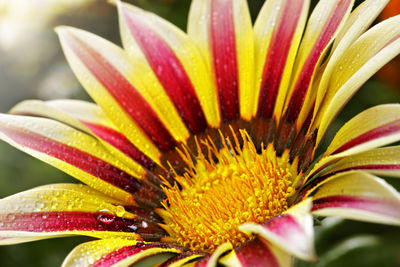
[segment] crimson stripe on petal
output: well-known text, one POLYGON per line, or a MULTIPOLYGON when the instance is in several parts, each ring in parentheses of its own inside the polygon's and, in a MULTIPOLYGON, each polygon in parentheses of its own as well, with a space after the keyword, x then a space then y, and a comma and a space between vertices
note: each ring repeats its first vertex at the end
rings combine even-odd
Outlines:
POLYGON ((150 159, 143 153, 138 149, 122 134, 108 127, 102 125, 85 122, 81 120, 81 122, 98 136, 121 151, 128 156, 140 164, 148 169, 151 169, 155 167, 155 163, 150 159))
POLYGON ((28 213, 0 214, 0 231, 16 231, 39 232, 76 231, 101 231, 124 232, 130 232, 140 234, 141 236, 149 238, 157 236, 159 238, 165 235, 164 231, 156 225, 145 222, 147 227, 142 227, 143 221, 135 219, 129 219, 117 217, 114 215, 100 212, 96 213, 73 211, 61 211, 57 212, 54 211, 50 212, 36 212, 28 213))
POLYGON ((127 25, 135 39, 145 55, 151 67, 168 95, 175 105, 184 121, 192 133, 196 134, 205 130, 207 126, 206 120, 193 86, 184 68, 172 49, 168 45, 165 41, 160 38, 153 30, 132 15, 129 11, 123 10, 123 13, 126 19, 127 25))
POLYGON ((356 146, 369 141, 387 136, 395 133, 400 132, 400 120, 397 120, 366 132, 344 144, 335 150, 332 154, 334 154, 342 152, 356 146))
POLYGON ((277 267, 279 266, 278 262, 276 258, 268 246, 263 242, 258 239, 255 239, 246 243, 235 251, 236 255, 243 267, 277 267))
POLYGON ((298 235, 300 233, 304 235, 305 235, 303 228, 299 225, 293 216, 289 214, 283 214, 283 215, 276 217, 271 220, 270 220, 263 226, 273 233, 285 239, 285 240, 289 240, 294 237, 298 235))
POLYGON ((130 246, 126 246, 109 253, 100 258, 100 259, 91 265, 91 267, 108 267, 113 265, 129 257, 152 248, 157 248, 166 249, 170 248, 168 245, 164 244, 156 243, 152 243, 148 244, 139 241, 134 245, 130 246))
POLYGON ((265 118, 271 118, 273 114, 280 84, 293 37, 300 17, 302 6, 304 5, 304 1, 294 0, 296 1, 287 1, 283 11, 280 17, 279 26, 273 35, 268 53, 266 57, 263 73, 258 106, 258 115, 265 118))
POLYGON ((65 35, 66 41, 72 50, 92 73, 100 83, 101 83, 124 110, 143 130, 152 141, 163 151, 170 151, 175 145, 173 138, 159 118, 146 101, 130 83, 127 79, 120 74, 118 70, 113 67, 103 56, 78 38, 72 35, 65 35))
POLYGON ((235 34, 233 12, 233 1, 229 0, 211 0, 210 31, 211 49, 212 53, 214 72, 217 86, 222 118, 226 122, 237 119, 239 114, 238 69, 237 63, 235 34))
POLYGON ((297 79, 293 92, 290 98, 286 112, 284 116, 286 122, 293 123, 297 120, 299 114, 309 88, 311 80, 313 76, 314 70, 318 61, 324 50, 331 40, 342 20, 343 16, 351 3, 351 0, 344 0, 339 2, 338 2, 337 6, 332 12, 329 19, 326 24, 323 31, 318 38, 310 54, 307 59, 299 76, 297 79))
POLYGON ((369 164, 367 165, 353 166, 345 169, 341 169, 340 172, 343 172, 353 170, 383 170, 387 171, 396 170, 400 170, 400 165, 398 164, 369 164))
POLYGON ((314 200, 313 203, 312 211, 328 208, 342 208, 357 209, 371 212, 386 215, 392 217, 399 217, 399 213, 400 207, 397 202, 392 202, 387 200, 379 199, 374 199, 365 197, 361 197, 341 195, 332 196, 321 198, 314 200), (398 206, 395 209, 394 206, 398 206))
POLYGON ((134 194, 135 200, 141 202, 145 201, 146 203, 151 200, 155 203, 158 203, 160 196, 160 192, 143 180, 140 181, 122 170, 96 157, 76 148, 67 145, 43 136, 37 134, 16 129, 11 130, 6 128, 2 130, 6 135, 17 143, 65 162, 90 174, 127 192, 134 194))

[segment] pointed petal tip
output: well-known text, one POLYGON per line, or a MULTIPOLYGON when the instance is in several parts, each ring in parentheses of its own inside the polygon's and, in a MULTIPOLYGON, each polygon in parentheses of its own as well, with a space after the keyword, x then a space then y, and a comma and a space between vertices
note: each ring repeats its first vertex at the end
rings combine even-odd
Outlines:
POLYGON ((54 26, 54 30, 59 36, 63 34, 64 33, 66 33, 70 28, 74 28, 73 27, 65 25, 60 25, 55 27, 54 26))
POLYGON ((108 2, 109 4, 118 6, 119 5, 121 1, 119 0, 107 0, 107 4, 108 2))
POLYGON ((12 115, 16 114, 20 106, 23 106, 27 104, 34 104, 43 102, 40 100, 32 99, 27 99, 29 100, 24 100, 18 103, 10 109, 7 113, 12 115))
POLYGON ((110 3, 117 6, 117 7, 119 11, 122 5, 122 1, 120 0, 108 0, 110 3))
POLYGON ((96 35, 88 31, 78 28, 72 26, 64 25, 59 25, 54 28, 55 32, 57 33, 60 38, 64 36, 76 36, 76 37, 84 35, 96 36, 96 35))
POLYGON ((123 2, 119 0, 114 0, 118 2, 117 5, 119 10, 127 11, 131 13, 129 14, 136 14, 134 15, 141 14, 152 14, 152 13, 138 7, 134 5, 124 2, 123 2))

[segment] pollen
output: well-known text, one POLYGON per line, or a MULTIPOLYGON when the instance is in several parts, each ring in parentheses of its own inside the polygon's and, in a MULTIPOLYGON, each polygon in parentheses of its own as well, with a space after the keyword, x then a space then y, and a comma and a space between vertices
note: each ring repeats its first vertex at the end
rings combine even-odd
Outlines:
POLYGON ((229 242, 236 247, 253 238, 238 230, 238 226, 244 223, 251 222, 262 224, 272 217, 282 214, 288 207, 287 199, 293 189, 291 186, 294 175, 293 173, 294 167, 290 164, 287 156, 277 157, 273 146, 269 145, 258 152, 255 146, 246 132, 241 130, 241 144, 236 137, 232 143, 227 137, 221 149, 217 149, 214 143, 210 139, 202 143, 207 147, 206 152, 200 150, 194 161, 187 151, 180 153, 188 167, 183 175, 176 174, 175 180, 180 184, 163 188, 167 198, 162 204, 164 208, 158 211, 164 221, 163 228, 170 234, 163 241, 177 244, 189 248, 194 251, 212 252, 221 244, 229 242))

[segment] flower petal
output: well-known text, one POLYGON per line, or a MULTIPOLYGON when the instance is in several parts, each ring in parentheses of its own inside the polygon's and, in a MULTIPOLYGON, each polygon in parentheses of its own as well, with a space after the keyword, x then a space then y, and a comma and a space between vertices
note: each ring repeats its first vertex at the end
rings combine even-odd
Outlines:
POLYGON ((316 94, 315 90, 310 90, 316 68, 323 58, 323 56, 336 35, 344 23, 351 10, 354 0, 324 0, 318 2, 309 19, 307 27, 298 52, 295 63, 290 87, 283 114, 283 120, 280 125, 277 143, 277 151, 282 152, 285 147, 291 146, 296 133, 296 128, 299 130, 306 118, 312 107, 316 94), (287 138, 280 138, 283 136, 287 136, 287 138))
POLYGON ((154 256, 161 253, 168 253, 167 256, 172 256, 172 253, 180 253, 182 251, 167 244, 153 243, 148 243, 137 241, 118 239, 103 239, 84 243, 73 249, 64 261, 62 267, 83 267, 88 266, 93 267, 124 266, 129 266, 142 260, 148 257, 154 256))
MULTIPOLYGON (((140 88, 143 88, 140 81, 134 76, 132 76, 133 68, 124 52, 118 47, 99 37, 84 31, 67 27, 59 27, 57 30, 64 52, 74 72, 91 97, 95 100, 108 116, 120 129, 129 140, 142 151, 146 153, 152 160, 157 161, 160 155, 158 148, 163 151, 170 151, 175 145, 175 141, 159 116, 151 107, 144 97, 140 88)), ((173 134, 177 140, 185 140, 186 136, 181 136, 177 131, 173 134)))
POLYGON ((111 237, 116 237, 132 239, 141 239, 141 235, 147 238, 159 238, 165 234, 149 217, 138 216, 122 208, 124 203, 106 196, 86 186, 74 184, 56 184, 39 187, 10 196, 0 200, 0 236, 7 238, 0 240, 0 244, 17 243, 52 237, 71 235, 85 235, 102 238, 111 237), (147 227, 142 227, 143 223, 147 224, 147 227))
MULTIPOLYGON (((72 116, 70 116, 61 110, 49 105, 50 101, 46 102, 39 100, 24 100, 12 108, 8 113, 15 115, 30 116, 48 118, 53 119, 75 128, 86 133, 91 134, 90 130, 86 127, 78 120, 72 116)), ((70 100, 73 101, 79 101, 77 100, 70 100)), ((83 113, 81 116, 85 116, 83 113)))
POLYGON ((20 103, 10 110, 10 114, 21 115, 25 115, 48 118, 58 121, 85 132, 99 139, 102 143, 110 152, 114 156, 121 160, 134 171, 136 176, 140 177, 144 176, 144 170, 140 165, 151 170, 155 163, 140 151, 125 137, 119 131, 98 106, 92 103, 78 100, 54 100, 50 101, 28 100, 20 103))
POLYGON ((335 216, 352 219, 380 223, 400 225, 400 194, 392 187, 383 180, 367 173, 357 171, 355 172, 349 172, 338 174, 320 187, 313 197, 313 214, 324 216, 335 216))
POLYGON ((134 178, 135 172, 115 158, 106 150, 100 142, 91 136, 85 133, 53 120, 31 117, 0 114, 0 138, 19 149, 62 170, 92 187, 102 192, 107 195, 131 205, 136 202, 147 203, 149 205, 157 205, 162 194, 159 188, 143 179, 138 179, 134 178))
POLYGON ((400 146, 395 146, 391 147, 387 147, 368 150, 364 152, 349 156, 342 159, 336 162, 333 166, 329 168, 325 171, 320 174, 322 176, 326 176, 330 174, 352 170, 362 170, 378 175, 398 177, 400 176, 400 146))
POLYGON ((272 1, 266 1, 257 18, 254 28, 256 69, 257 93, 254 107, 258 110, 254 110, 259 116, 266 119, 270 119, 274 115, 277 121, 280 119, 281 114, 288 88, 294 61, 304 28, 309 6, 309 0, 274 0, 272 1))
POLYGON ((392 143, 400 140, 400 105, 396 104, 387 104, 373 107, 364 111, 353 118, 344 125, 337 133, 326 151, 324 155, 331 155, 335 154, 342 157, 361 152, 374 148, 392 143))
POLYGON ((358 89, 367 80, 384 65, 400 53, 400 15, 386 20, 373 27, 359 38, 356 42, 347 49, 335 67, 329 81, 329 89, 326 94, 324 102, 318 114, 322 117, 316 120, 321 123, 318 130, 317 144, 320 142, 327 129, 338 113, 348 101, 351 96, 355 94, 358 89))
POLYGON ((224 121, 236 120, 240 116, 248 121, 252 114, 254 103, 253 104, 254 94, 253 86, 254 80, 254 51, 253 34, 250 16, 246 0, 193 0, 189 14, 188 29, 188 34, 199 46, 205 58, 208 69, 214 74, 213 80, 217 89, 221 116, 224 121))
POLYGON ((329 80, 336 65, 336 64, 351 45, 374 21, 389 1, 390 0, 367 0, 362 3, 351 13, 344 26, 337 36, 333 45, 331 54, 327 62, 326 68, 322 69, 323 74, 318 86, 318 92, 316 100, 316 107, 314 111, 314 117, 319 109, 328 87, 329 80))
POLYGON ((312 169, 303 180, 303 184, 304 184, 318 175, 326 168, 343 158, 351 156, 355 154, 360 153, 395 142, 400 140, 400 105, 396 104, 387 104, 373 107, 362 112, 350 120, 338 131, 321 159, 316 163, 312 169))
POLYGON ((216 250, 212 253, 211 257, 207 257, 201 261, 197 264, 194 266, 216 267, 219 259, 223 254, 232 249, 232 244, 227 242, 228 243, 224 243, 218 246, 216 250))
POLYGON ((239 229, 244 232, 257 234, 288 253, 296 256, 304 260, 312 261, 316 259, 313 244, 313 224, 312 217, 310 213, 312 202, 310 198, 297 204, 289 209, 283 214, 280 216, 272 218, 263 225, 260 225, 252 223, 247 223, 240 226, 239 229))
POLYGON ((219 123, 219 116, 216 95, 211 83, 211 78, 195 45, 185 33, 173 25, 155 15, 128 4, 119 3, 120 25, 123 44, 134 65, 135 75, 144 78, 143 82, 152 98, 147 100, 154 102, 154 108, 159 109, 160 113, 170 116, 169 121, 173 123, 177 120, 172 117, 171 112, 177 117, 176 108, 185 123, 192 133, 196 134, 204 130, 207 126, 206 117, 210 125, 217 127, 219 123))
POLYGON ((206 255, 204 255, 191 252, 186 252, 188 253, 183 253, 170 258, 162 264, 161 263, 160 267, 174 267, 187 266, 190 262, 190 264, 194 264, 198 261, 206 255))
POLYGON ((248 242, 228 254, 220 259, 220 262, 226 266, 249 267, 279 267, 292 266, 293 260, 292 256, 281 250, 258 238, 248 242))

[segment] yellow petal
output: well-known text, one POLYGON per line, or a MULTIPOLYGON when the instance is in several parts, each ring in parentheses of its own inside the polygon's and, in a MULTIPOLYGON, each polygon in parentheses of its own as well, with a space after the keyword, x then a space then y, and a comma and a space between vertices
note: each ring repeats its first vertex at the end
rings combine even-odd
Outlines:
POLYGON ((10 114, 23 115, 32 115, 32 116, 48 118, 58 121, 82 131, 97 138, 110 152, 114 156, 124 162, 124 164, 130 168, 135 177, 142 177, 146 174, 141 164, 148 167, 142 159, 146 156, 139 151, 127 140, 117 131, 119 131, 98 106, 92 103, 78 100, 54 100, 45 102, 37 100, 28 100, 20 103, 10 110, 10 114), (98 128, 101 130, 96 133, 92 131, 98 128), (119 142, 110 142, 117 140, 119 142))
POLYGON ((320 142, 330 124, 350 98, 364 82, 368 80, 372 75, 393 58, 400 53, 400 15, 386 20, 373 27, 359 38, 354 44, 349 47, 335 66, 329 81, 329 89, 326 94, 324 102, 317 115, 322 117, 316 119, 320 126, 318 131, 317 144, 320 142))
POLYGON ((389 147, 379 148, 368 150, 364 152, 349 156, 345 157, 337 162, 331 167, 320 174, 322 175, 327 175, 331 173, 341 172, 345 171, 354 170, 361 170, 378 175, 397 177, 400 177, 400 146, 389 147))
POLYGON ((346 172, 337 175, 321 186, 313 197, 313 213, 320 216, 335 216, 352 219, 373 222, 388 224, 400 225, 400 194, 392 187, 383 180, 367 173, 356 171, 358 172, 346 172))
POLYGON ((256 76, 254 108, 253 112, 254 116, 257 112, 261 115, 268 113, 272 113, 278 121, 281 115, 289 84, 294 61, 303 32, 310 3, 309 1, 287 0, 283 1, 277 0, 274 0, 265 2, 258 16, 254 26, 255 54, 256 76), (272 106, 271 111, 263 105, 272 106), (266 94, 274 95, 266 98, 266 94), (274 93, 269 93, 273 91, 277 91, 274 93), (275 103, 273 106, 271 102, 275 103))
POLYGON ((297 128, 301 127, 307 116, 313 104, 314 100, 315 92, 310 92, 310 88, 313 82, 314 74, 316 67, 320 65, 324 55, 337 34, 343 26, 350 13, 354 0, 324 0, 318 2, 311 15, 308 21, 306 30, 299 49, 294 66, 292 79, 288 96, 285 106, 285 120, 289 122, 296 120, 297 128))
POLYGON ((62 265, 64 267, 73 267, 90 266, 100 264, 111 266, 129 266, 147 257, 156 255, 162 253, 180 253, 181 251, 175 248, 162 247, 160 244, 154 243, 156 244, 141 242, 118 239, 104 239, 102 240, 87 242, 80 245, 73 249, 64 261, 62 265))
MULTIPOLYGON (((124 220, 129 221, 133 226, 137 223, 133 220, 137 217, 123 208, 124 203, 109 197, 87 186, 75 184, 53 184, 39 187, 29 190, 4 198, 0 200, 0 216, 1 220, 0 227, 0 244, 13 244, 61 236, 76 235, 86 235, 99 238, 116 237, 132 239, 140 239, 139 235, 135 233, 130 229, 125 227, 125 232, 118 228, 108 227, 109 222, 114 222, 116 226, 119 220, 124 220)), ((119 227, 124 227, 121 223, 119 227)))
POLYGON ((43 161, 60 169, 105 194, 120 200, 128 204, 134 204, 133 195, 144 189, 137 186, 141 183, 149 183, 143 180, 140 181, 134 178, 135 173, 110 154, 100 142, 92 136, 61 123, 49 119, 21 116, 0 114, 0 138, 19 149, 43 161))
POLYGON ((57 31, 59 35, 64 52, 75 74, 89 94, 132 143, 147 154, 151 159, 157 162, 159 158, 160 153, 154 142, 160 147, 167 150, 172 145, 165 128, 154 113, 149 107, 147 102, 140 98, 142 97, 134 85, 139 85, 138 88, 142 88, 138 79, 132 76, 133 69, 126 55, 120 48, 97 36, 80 30, 67 27, 58 27, 57 31), (152 134, 155 130, 157 133, 152 134))
POLYGON ((400 105, 396 104, 387 104, 374 107, 364 111, 353 118, 349 121, 338 131, 324 155, 328 155, 335 154, 342 157, 361 152, 398 141, 400 138, 400 105))
POLYGON ((331 54, 327 62, 326 68, 322 70, 323 74, 318 90, 318 94, 314 111, 314 117, 318 110, 325 95, 325 93, 328 87, 329 80, 335 67, 337 62, 338 62, 349 47, 370 25, 376 18, 389 1, 390 0, 367 0, 360 4, 350 15, 345 24, 337 36, 333 45, 331 54))
POLYGON ((254 104, 253 101, 254 67, 253 63, 254 57, 254 52, 253 35, 249 11, 245 0, 239 0, 235 1, 229 0, 193 0, 189 14, 188 29, 188 34, 196 43, 199 47, 204 58, 208 69, 213 75, 212 79, 214 87, 218 95, 218 99, 221 116, 224 121, 234 120, 240 116, 247 120, 251 117, 254 104))
POLYGON ((177 117, 180 124, 181 120, 175 108, 175 106, 189 127, 193 129, 197 114, 203 111, 208 123, 215 128, 219 125, 219 113, 216 100, 216 95, 211 82, 211 78, 205 66, 198 49, 191 39, 183 32, 175 26, 155 15, 128 4, 119 4, 120 27, 123 44, 135 67, 136 76, 143 77, 143 82, 150 97, 149 101, 154 101, 154 107, 159 109, 164 116, 169 116, 169 121, 172 125, 177 117), (185 110, 191 104, 192 112, 185 110), (183 93, 187 94, 184 98, 179 95, 183 93), (189 99, 190 95, 192 103, 188 104, 189 99), (201 107, 197 106, 199 100, 201 107))

